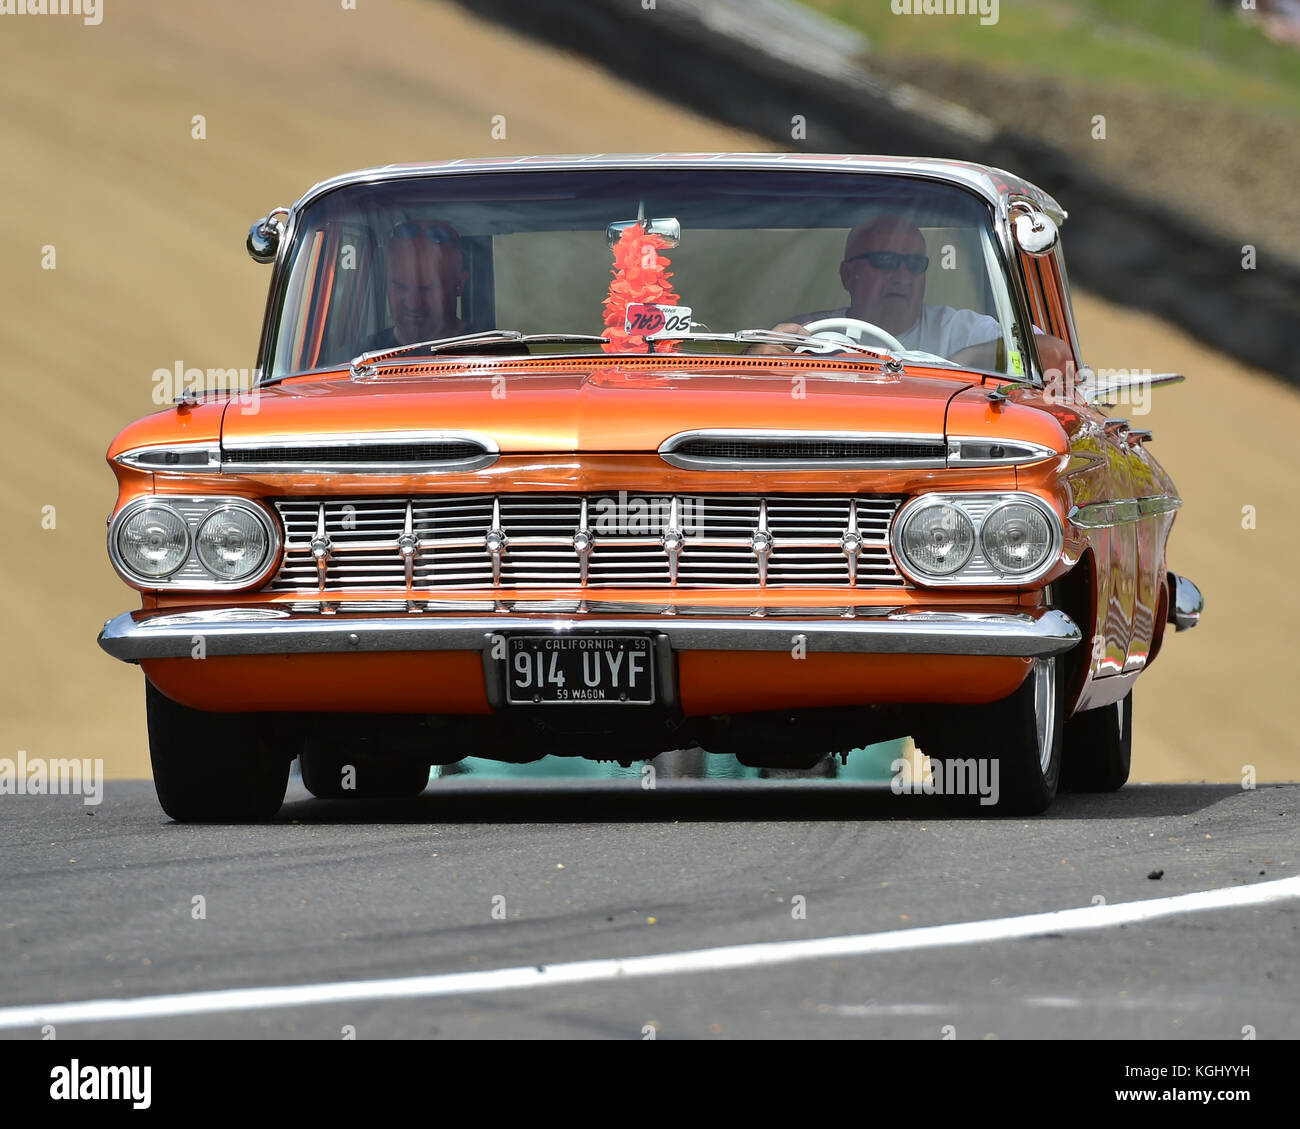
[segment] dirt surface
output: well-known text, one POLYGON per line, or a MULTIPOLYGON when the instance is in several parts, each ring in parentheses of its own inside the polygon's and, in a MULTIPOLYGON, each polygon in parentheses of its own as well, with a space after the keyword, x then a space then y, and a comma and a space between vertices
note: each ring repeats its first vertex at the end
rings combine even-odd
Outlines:
POLYGON ((894 56, 872 53, 868 65, 880 74, 912 84, 990 118, 999 124, 1064 151, 1135 196, 1153 199, 1214 231, 1255 247, 1259 256, 1272 255, 1300 266, 1300 198, 1294 188, 1300 176, 1300 129, 1289 117, 1154 92, 1141 87, 1014 74, 945 59, 894 56), (1095 120, 1104 116, 1104 138, 1095 120))
MULTIPOLYGON (((254 0, 230 0, 222 5, 110 4, 98 28, 65 17, 7 18, 0 39, 0 135, 1 345, 6 402, 0 418, 0 516, 15 542, 0 560, 7 644, 0 665, 0 756, 103 757, 110 777, 148 776, 141 674, 104 656, 94 642, 101 623, 137 601, 111 570, 104 551, 104 524, 115 490, 102 454, 119 427, 152 409, 153 372, 162 367, 251 368, 269 274, 246 258, 242 240, 252 220, 335 172, 392 161, 503 154, 646 149, 755 150, 771 145, 657 103, 586 64, 511 37, 445 4, 397 0, 345 10, 334 0, 277 3, 274 19, 254 0), (505 139, 492 138, 493 115, 505 115, 505 139), (204 115, 205 140, 194 139, 194 115, 204 115), (46 246, 54 247, 55 270, 41 267, 46 246)), ((1289 713, 1300 612, 1288 583, 1296 543, 1287 462, 1300 426, 1300 396, 1152 319, 1080 297, 1081 332, 1093 365, 1187 371, 1188 385, 1161 392, 1145 425, 1188 502, 1172 535, 1171 566, 1196 579, 1207 595, 1207 615, 1199 630, 1174 639, 1139 687, 1135 723, 1135 779, 1239 781, 1243 764, 1254 764, 1261 780, 1296 779, 1296 741, 1289 713), (1257 507, 1258 529, 1241 528, 1245 505, 1257 507)))

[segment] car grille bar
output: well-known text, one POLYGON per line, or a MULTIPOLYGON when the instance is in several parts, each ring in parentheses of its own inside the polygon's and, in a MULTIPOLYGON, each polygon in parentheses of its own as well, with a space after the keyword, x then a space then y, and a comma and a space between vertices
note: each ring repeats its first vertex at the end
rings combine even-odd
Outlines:
POLYGON ((380 498, 273 498, 285 528, 285 559, 269 587, 272 591, 312 593, 335 589, 417 590, 519 588, 753 588, 905 586, 889 549, 889 527, 902 499, 895 496, 800 495, 696 495, 644 496, 624 494, 517 493, 380 498))

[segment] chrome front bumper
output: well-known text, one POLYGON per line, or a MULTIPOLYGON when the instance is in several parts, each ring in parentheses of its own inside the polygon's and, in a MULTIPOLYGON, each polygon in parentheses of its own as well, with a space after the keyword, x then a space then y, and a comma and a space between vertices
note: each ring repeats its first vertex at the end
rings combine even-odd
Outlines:
POLYGON ((1066 652, 1082 640, 1080 628, 1060 610, 936 610, 858 609, 852 617, 818 609, 784 609, 738 615, 723 608, 679 608, 677 614, 607 614, 504 611, 469 614, 445 611, 410 613, 306 613, 264 606, 124 613, 107 622, 97 641, 107 653, 125 662, 190 657, 200 637, 207 657, 221 656, 488 650, 496 637, 514 634, 592 635, 652 633, 666 638, 673 651, 790 651, 802 635, 804 652, 1040 657, 1066 652))

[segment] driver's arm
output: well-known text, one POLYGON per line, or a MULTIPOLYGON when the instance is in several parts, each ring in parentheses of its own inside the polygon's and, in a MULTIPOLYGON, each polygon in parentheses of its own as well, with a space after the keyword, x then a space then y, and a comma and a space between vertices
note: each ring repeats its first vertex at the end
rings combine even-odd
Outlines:
POLYGON ((999 338, 988 342, 966 347, 955 352, 948 358, 954 363, 964 367, 986 370, 995 370, 997 366, 998 347, 1001 343, 999 338))
MULTIPOLYGON (((754 344, 745 350, 745 354, 762 355, 788 355, 794 353, 794 347, 776 344, 754 344)), ((804 326, 797 323, 788 322, 779 324, 773 327, 773 332, 804 334, 807 332, 804 326)))

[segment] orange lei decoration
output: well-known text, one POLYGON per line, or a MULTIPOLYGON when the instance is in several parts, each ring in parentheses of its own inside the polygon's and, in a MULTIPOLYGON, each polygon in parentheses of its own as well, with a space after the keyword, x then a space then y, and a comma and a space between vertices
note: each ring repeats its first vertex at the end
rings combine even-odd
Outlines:
MULTIPOLYGON (((668 245, 660 235, 647 233, 638 223, 624 229, 613 248, 614 264, 608 296, 604 302, 604 335, 610 339, 601 349, 611 353, 649 353, 649 346, 644 337, 630 334, 625 330, 627 309, 630 304, 645 303, 660 305, 677 305, 681 300, 668 280, 673 274, 666 269, 672 262, 658 252, 668 245)), ((662 341, 655 344, 655 352, 670 352, 680 350, 681 341, 662 341)))

